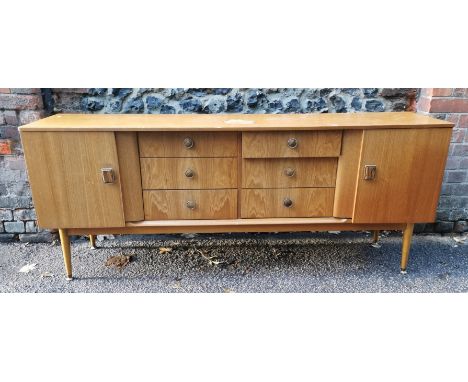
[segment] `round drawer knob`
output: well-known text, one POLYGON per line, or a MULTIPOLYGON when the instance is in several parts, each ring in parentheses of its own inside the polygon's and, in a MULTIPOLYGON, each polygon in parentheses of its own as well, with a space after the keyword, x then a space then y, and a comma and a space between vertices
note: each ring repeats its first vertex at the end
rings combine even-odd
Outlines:
POLYGON ((183 145, 188 149, 190 149, 194 147, 194 140, 192 138, 188 137, 183 140, 183 145))
POLYGON ((195 209, 196 207, 196 203, 193 201, 187 201, 186 204, 187 208, 191 209, 195 209))
POLYGON ((288 208, 292 207, 293 203, 293 201, 289 198, 285 198, 283 201, 283 205, 288 208))
POLYGON ((292 149, 294 149, 298 147, 298 142, 296 138, 289 138, 287 142, 288 147, 292 149))
POLYGON ((291 168, 287 168, 284 170, 284 174, 289 177, 293 177, 296 173, 295 169, 291 168))
POLYGON ((195 174, 194 170, 193 170, 189 168, 189 169, 186 170, 185 173, 184 173, 187 178, 193 178, 195 174))

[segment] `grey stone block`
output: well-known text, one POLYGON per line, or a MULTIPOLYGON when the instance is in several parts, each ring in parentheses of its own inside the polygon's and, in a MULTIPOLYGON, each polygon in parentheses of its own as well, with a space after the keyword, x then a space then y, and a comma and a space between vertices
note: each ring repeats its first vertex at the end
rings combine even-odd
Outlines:
POLYGON ((22 208, 31 208, 32 206, 32 198, 28 196, 14 196, 10 195, 8 196, 0 196, 0 207, 3 208, 11 209, 22 208))
POLYGON ((43 231, 36 233, 32 233, 20 234, 18 239, 22 242, 38 243, 45 242, 53 242, 54 240, 58 240, 58 234, 56 233, 52 233, 49 231, 43 231))
POLYGON ((7 209, 0 209, 0 221, 8 221, 13 220, 13 214, 11 210, 7 209))
POLYGON ((25 229, 24 223, 21 221, 14 221, 12 222, 5 222, 4 225, 5 231, 8 233, 23 233, 25 229))
POLYGON ((7 242, 14 241, 15 239, 15 234, 3 233, 1 234, 0 235, 0 242, 7 242))
POLYGON ((435 225, 434 231, 440 233, 448 233, 452 232, 454 227, 454 223, 449 221, 445 222, 446 221, 437 221, 435 225))
POLYGON ((14 211, 14 219, 17 220, 35 220, 37 219, 36 214, 34 209, 19 209, 14 211))
POLYGON ((454 225, 454 229, 453 227, 454 232, 460 233, 468 231, 468 222, 466 221, 457 221, 454 225))
POLYGON ((426 230, 425 229, 426 224, 424 223, 417 223, 419 224, 415 224, 414 229, 414 233, 422 233, 426 230))
POLYGON ((32 233, 37 232, 37 230, 36 225, 34 221, 27 221, 25 224, 25 229, 26 233, 32 233))

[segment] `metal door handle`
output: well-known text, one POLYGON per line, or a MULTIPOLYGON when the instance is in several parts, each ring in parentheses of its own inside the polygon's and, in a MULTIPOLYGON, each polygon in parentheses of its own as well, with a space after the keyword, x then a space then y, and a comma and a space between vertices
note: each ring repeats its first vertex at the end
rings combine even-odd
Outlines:
POLYGON ((375 165, 365 165, 364 170, 364 180, 374 180, 376 177, 377 166, 375 165))
POLYGON ((107 184, 111 184, 115 182, 115 174, 113 169, 111 168, 101 168, 101 174, 103 183, 107 184))

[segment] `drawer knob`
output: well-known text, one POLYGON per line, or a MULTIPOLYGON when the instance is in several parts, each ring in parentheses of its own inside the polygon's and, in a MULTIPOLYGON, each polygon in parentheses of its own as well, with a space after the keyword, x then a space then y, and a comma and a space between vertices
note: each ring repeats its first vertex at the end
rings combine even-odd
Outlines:
POLYGON ((293 201, 288 197, 283 200, 283 205, 288 208, 292 207, 293 203, 293 201))
POLYGON ((296 138, 289 138, 287 142, 288 147, 292 149, 294 149, 298 147, 298 142, 296 138))
POLYGON ((111 168, 101 168, 101 172, 102 178, 103 183, 107 184, 111 184, 115 182, 115 177, 114 170, 111 168))
POLYGON ((196 203, 193 201, 187 201, 186 204, 187 208, 191 209, 195 209, 196 207, 196 203))
POLYGON ((284 174, 289 177, 293 177, 296 173, 295 169, 291 168, 287 168, 284 170, 284 174))
POLYGON ((185 173, 184 173, 187 178, 193 178, 195 174, 194 170, 193 170, 189 168, 189 169, 186 170, 185 173))
POLYGON ((188 137, 183 140, 183 142, 184 146, 188 149, 190 149, 194 147, 194 140, 192 138, 188 137))

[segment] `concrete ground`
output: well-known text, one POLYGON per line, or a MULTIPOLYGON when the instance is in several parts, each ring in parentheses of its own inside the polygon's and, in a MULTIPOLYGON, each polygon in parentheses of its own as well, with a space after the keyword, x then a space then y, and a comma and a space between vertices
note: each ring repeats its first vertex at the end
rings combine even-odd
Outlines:
POLYGON ((379 247, 372 247, 370 233, 326 233, 197 235, 193 237, 181 235, 147 236, 124 236, 98 242, 99 249, 91 250, 86 239, 72 241, 73 281, 66 281, 59 243, 48 244, 0 243, 0 292, 248 292, 468 292, 468 239, 460 243, 453 238, 463 238, 458 234, 444 236, 438 235, 414 235, 407 275, 400 274, 399 267, 401 244, 401 234, 395 233, 384 234, 379 247), (131 261, 120 270, 104 265, 109 257, 121 254, 131 256, 131 261), (28 264, 38 264, 29 273, 22 273, 18 270, 28 264), (172 248, 170 252, 160 253, 159 247, 172 248))

